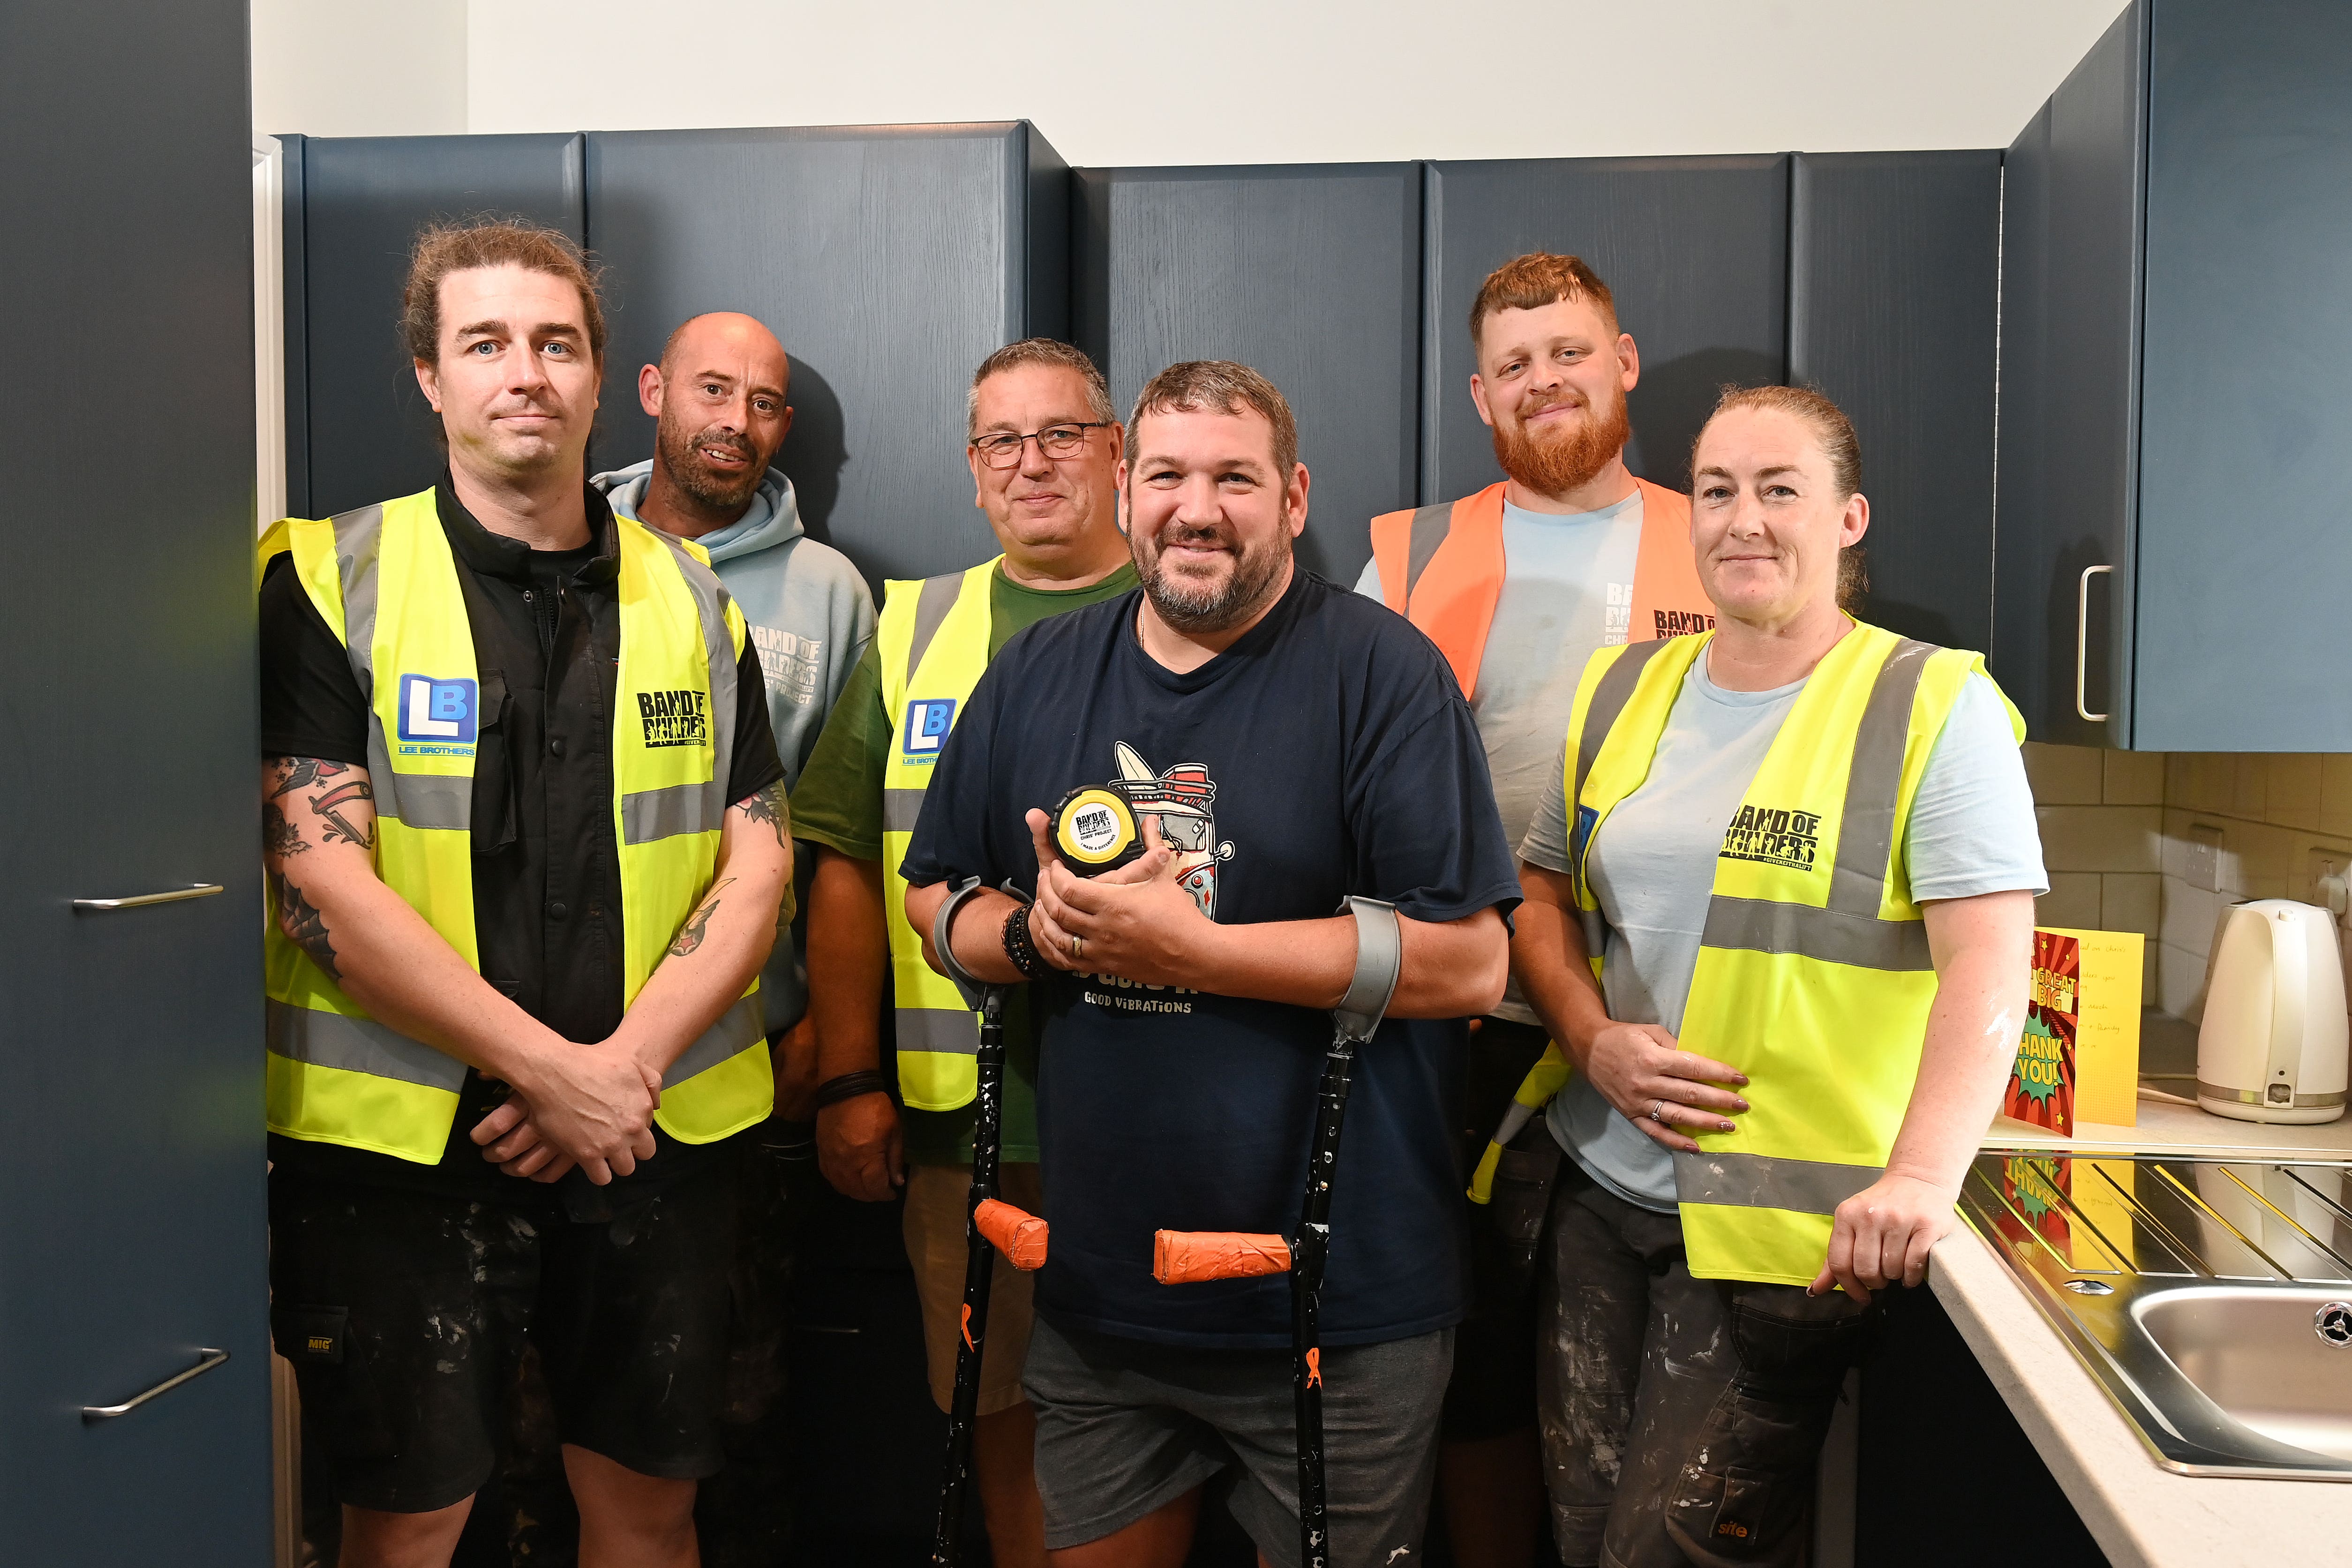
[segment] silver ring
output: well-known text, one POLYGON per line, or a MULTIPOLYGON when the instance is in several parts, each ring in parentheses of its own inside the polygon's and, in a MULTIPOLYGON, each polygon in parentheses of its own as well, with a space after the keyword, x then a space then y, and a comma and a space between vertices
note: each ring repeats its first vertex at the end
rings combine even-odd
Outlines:
POLYGON ((1664 1101, 1661 1100, 1654 1100, 1650 1113, 1650 1119, 1662 1125, 1667 1124, 1660 1113, 1664 1101))

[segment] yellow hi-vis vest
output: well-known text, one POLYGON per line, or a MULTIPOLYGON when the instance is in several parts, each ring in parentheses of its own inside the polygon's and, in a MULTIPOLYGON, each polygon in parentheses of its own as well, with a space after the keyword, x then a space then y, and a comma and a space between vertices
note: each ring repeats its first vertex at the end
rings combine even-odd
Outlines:
MULTIPOLYGON (((258 571, 280 552, 347 653, 370 706, 369 773, 377 816, 373 855, 378 874, 478 972, 470 824, 479 690, 474 641, 452 551, 430 490, 324 520, 281 519, 259 541, 258 571)), ((743 620, 698 549, 617 517, 621 642, 613 738, 614 819, 622 883, 625 1005, 633 1001, 710 883, 725 810, 743 620), (635 694, 665 694, 658 724, 646 721, 635 694)), ((461 1061, 374 1021, 278 929, 274 908, 266 936, 267 1120, 270 1131, 431 1164, 443 1156, 467 1069, 461 1061)), ((765 1118, 772 1108, 772 1080, 755 977, 751 988, 668 1068, 656 1120, 681 1142, 709 1143, 765 1118)))
MULTIPOLYGON (((1749 1076, 1735 1132, 1693 1134, 1701 1152, 1675 1155, 1677 1194, 1690 1273, 1696 1277, 1809 1285, 1822 1268, 1836 1206, 1879 1179, 1910 1101, 1937 981, 1904 862, 1905 830, 1921 775, 1964 684, 1984 667, 1980 654, 1937 648, 1859 622, 1822 660, 1800 694, 1726 831, 1679 1040, 1684 1049, 1738 1066, 1749 1076)), ((1601 970, 1607 933, 1587 868, 1612 810, 1643 783, 1685 676, 1713 632, 1600 650, 1580 681, 1564 758, 1575 890, 1596 975, 1601 970)))
POLYGON ((990 659, 992 580, 1002 556, 959 572, 888 583, 876 633, 885 708, 893 727, 883 795, 885 900, 894 989, 897 1054, 901 1094, 907 1106, 926 1111, 953 1110, 971 1103, 977 1093, 978 1015, 967 1008, 955 986, 930 967, 904 911, 908 886, 900 872, 936 759, 990 659))

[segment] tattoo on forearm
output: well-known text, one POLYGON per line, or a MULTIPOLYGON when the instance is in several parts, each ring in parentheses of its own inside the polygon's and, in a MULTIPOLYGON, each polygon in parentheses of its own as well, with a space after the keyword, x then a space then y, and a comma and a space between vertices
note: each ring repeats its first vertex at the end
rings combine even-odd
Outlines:
POLYGON ((764 788, 740 803, 749 819, 756 822, 765 822, 772 827, 781 846, 786 839, 788 814, 785 783, 780 779, 764 788))
POLYGON ((349 770, 347 765, 314 758, 277 758, 271 759, 277 769, 277 786, 268 798, 274 799, 349 770))
POLYGON ((270 856, 281 858, 307 852, 310 846, 299 831, 286 817, 283 811, 275 804, 264 804, 264 831, 265 851, 270 856))
POLYGON ((341 981, 335 950, 330 942, 322 912, 308 901, 300 888, 279 871, 267 873, 277 900, 278 926, 287 938, 299 946, 331 980, 341 981))
POLYGON ((667 949, 669 955, 681 956, 690 954, 701 946, 707 935, 708 925, 719 907, 719 892, 736 879, 730 877, 722 880, 711 888, 703 903, 688 920, 667 949))
POLYGON ((322 834, 323 841, 331 842, 341 837, 362 849, 372 849, 372 836, 365 829, 356 826, 334 809, 360 800, 373 800, 373 795, 370 781, 353 779, 310 799, 310 804, 314 813, 325 820, 329 825, 322 834))

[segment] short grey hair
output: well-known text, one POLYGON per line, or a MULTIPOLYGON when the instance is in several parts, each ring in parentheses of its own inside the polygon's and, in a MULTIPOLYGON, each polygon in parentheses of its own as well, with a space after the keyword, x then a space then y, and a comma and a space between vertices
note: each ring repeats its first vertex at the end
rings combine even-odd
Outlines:
POLYGON ((1026 365, 1045 365, 1064 368, 1077 373, 1084 382, 1091 420, 1105 424, 1116 423, 1117 417, 1105 376, 1087 354, 1073 345, 1045 337, 1031 337, 1000 348, 984 360, 974 373, 967 397, 967 440, 978 435, 977 416, 979 387, 992 376, 1026 365))

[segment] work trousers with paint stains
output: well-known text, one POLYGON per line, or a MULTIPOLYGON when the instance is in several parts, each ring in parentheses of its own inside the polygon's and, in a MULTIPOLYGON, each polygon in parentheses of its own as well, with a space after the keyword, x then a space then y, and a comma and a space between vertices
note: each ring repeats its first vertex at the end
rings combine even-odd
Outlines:
POLYGON ((1881 1312, 1834 1291, 1814 1299, 1799 1287, 1693 1279, 1688 1271, 1678 1216, 1643 1209, 1601 1187, 1571 1159, 1562 1160, 1540 1246, 1538 1401, 1547 1486, 1561 1561, 1570 1568, 1795 1568, 1806 1560, 1817 1460, 1846 1372, 1867 1346, 1881 1312))

